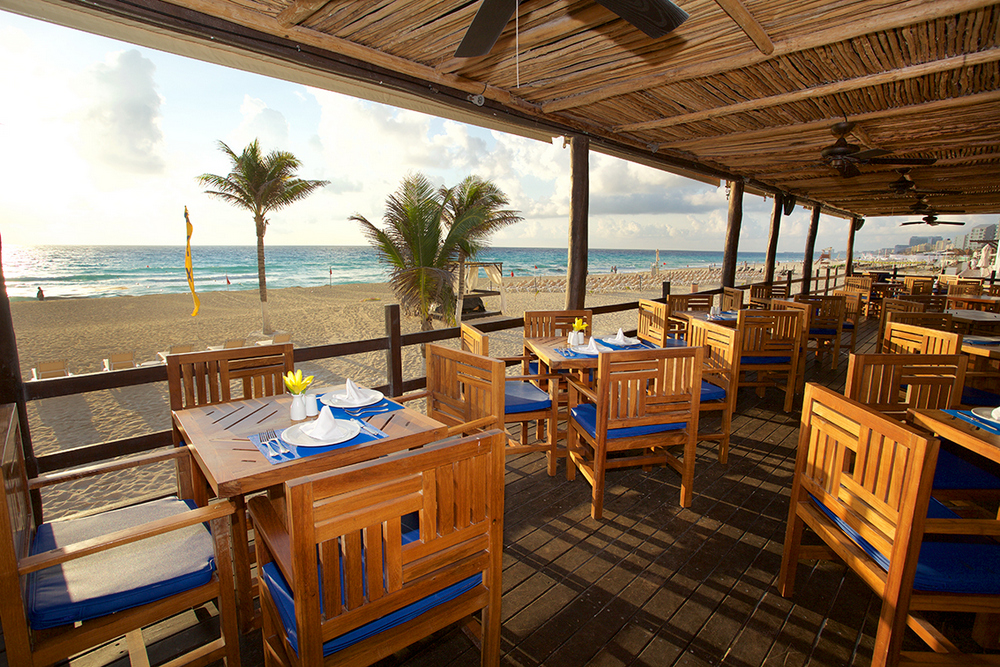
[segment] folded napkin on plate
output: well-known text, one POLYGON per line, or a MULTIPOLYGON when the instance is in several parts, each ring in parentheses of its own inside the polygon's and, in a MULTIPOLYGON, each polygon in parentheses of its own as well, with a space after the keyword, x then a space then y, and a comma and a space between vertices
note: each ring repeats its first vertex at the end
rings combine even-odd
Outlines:
POLYGON ((625 336, 622 328, 619 328, 617 334, 610 342, 617 345, 627 346, 632 345, 636 345, 640 342, 637 338, 633 338, 625 336))
POLYGON ((996 407, 998 408, 994 408, 991 414, 992 418, 997 421, 1000 421, 1000 407, 996 407))
POLYGON ((360 387, 350 379, 348 378, 346 382, 346 400, 350 402, 357 403, 363 402, 369 398, 369 396, 366 389, 360 387))
POLYGON ((321 441, 328 439, 336 433, 337 427, 336 420, 328 406, 324 406, 320 412, 317 420, 309 424, 302 426, 301 431, 307 436, 321 441))
POLYGON ((596 338, 592 336, 587 346, 579 351, 586 354, 591 354, 598 355, 601 351, 598 346, 596 338))

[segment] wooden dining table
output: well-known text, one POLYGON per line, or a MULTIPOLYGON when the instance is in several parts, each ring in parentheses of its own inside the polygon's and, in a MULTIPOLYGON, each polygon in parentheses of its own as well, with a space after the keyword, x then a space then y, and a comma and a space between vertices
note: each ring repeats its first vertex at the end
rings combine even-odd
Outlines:
POLYGON ((682 318, 689 321, 697 320, 704 321, 708 321, 725 326, 736 328, 738 321, 738 311, 724 311, 717 316, 712 316, 710 312, 706 311, 680 311, 671 313, 672 317, 682 318))
POLYGON ((1000 296, 959 294, 949 294, 946 300, 947 308, 951 309, 955 309, 953 305, 962 306, 966 309, 975 310, 983 310, 991 312, 996 312, 996 308, 1000 305, 1000 296))
MULTIPOLYGON (((266 490, 279 492, 281 483, 300 477, 366 461, 400 451, 422 446, 447 437, 447 426, 408 407, 365 415, 359 418, 385 435, 373 440, 358 438, 358 444, 347 443, 342 447, 273 464, 249 441, 249 436, 268 430, 278 431, 293 425, 290 414, 291 395, 283 395, 255 398, 173 411, 173 419, 196 464, 194 471, 196 498, 207 499, 208 494, 233 500, 240 510, 234 516, 234 535, 247 535, 244 497, 251 493, 266 490)), ((233 539, 238 608, 242 626, 246 632, 253 627, 253 583, 251 579, 248 540, 233 539)), ((342 386, 330 388, 332 392, 343 391, 342 386)))
MULTIPOLYGON (((565 336, 554 337, 524 338, 524 347, 538 358, 540 365, 540 372, 557 371, 567 370, 574 371, 580 371, 597 368, 598 356, 576 355, 568 357, 562 353, 568 348, 567 340, 565 336)), ((686 342, 681 339, 668 339, 667 346, 672 347, 681 347, 686 346, 686 342)), ((598 342, 602 342, 602 337, 598 336, 598 342)), ((642 349, 637 346, 630 349, 642 349)))
POLYGON ((1000 333, 1000 313, 996 313, 976 310, 971 310, 950 309, 945 311, 952 315, 953 322, 962 328, 962 333, 978 333, 987 334, 1000 333))

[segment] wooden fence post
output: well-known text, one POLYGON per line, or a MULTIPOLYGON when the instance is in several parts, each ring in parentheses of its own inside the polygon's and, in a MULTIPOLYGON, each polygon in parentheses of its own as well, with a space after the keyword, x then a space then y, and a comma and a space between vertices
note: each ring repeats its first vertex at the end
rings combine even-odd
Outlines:
POLYGON ((386 362, 386 373, 389 390, 389 396, 401 396, 402 390, 401 327, 400 308, 398 304, 385 305, 385 325, 386 335, 389 340, 386 362))
POLYGON ((663 281, 661 288, 662 288, 662 293, 661 297, 665 302, 670 295, 671 285, 670 281, 663 281))

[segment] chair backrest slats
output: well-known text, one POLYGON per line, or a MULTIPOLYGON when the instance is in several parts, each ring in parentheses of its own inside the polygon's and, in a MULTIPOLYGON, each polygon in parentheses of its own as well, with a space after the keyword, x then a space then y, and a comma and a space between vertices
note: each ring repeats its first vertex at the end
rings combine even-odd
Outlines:
POLYGON ((726 311, 735 311, 739 310, 743 307, 744 295, 744 289, 729 287, 724 287, 721 302, 721 310, 726 311))
POLYGON ((894 319, 890 317, 882 343, 882 353, 947 354, 957 354, 961 351, 962 343, 962 335, 957 333, 942 331, 914 325, 897 323, 894 319))
POLYGON ((490 417, 495 420, 488 428, 502 428, 504 411, 504 384, 505 366, 504 361, 428 343, 426 347, 427 415, 452 427, 490 417))
POLYGON ((667 304, 645 299, 639 299, 637 336, 640 340, 644 340, 660 347, 664 346, 670 326, 668 324, 669 308, 667 304))
POLYGON ((693 320, 688 327, 687 346, 704 348, 703 365, 703 378, 726 390, 726 396, 735 406, 737 380, 739 376, 740 344, 740 329, 700 320, 693 320))
POLYGON ((566 311, 529 311, 524 313, 524 337, 531 338, 566 336, 573 328, 576 319, 580 318, 588 325, 586 330, 587 334, 592 334, 592 310, 568 310, 566 311))
POLYGON ((760 357, 788 357, 797 358, 803 334, 803 313, 798 310, 757 310, 753 311, 741 311, 738 315, 738 328, 741 333, 742 355, 760 357))
POLYGON ((704 353, 701 347, 679 347, 660 350, 623 351, 599 355, 597 371, 598 419, 597 428, 598 434, 614 428, 685 422, 696 429, 700 399, 702 368, 704 353))
POLYGON ((170 406, 172 410, 263 396, 277 395, 285 392, 281 376, 294 369, 293 346, 289 343, 285 344, 227 349, 167 356, 167 365, 170 406), (241 395, 233 395, 233 384, 240 388, 241 395))
POLYGON ((901 420, 908 408, 921 409, 953 409, 958 407, 964 386, 968 359, 962 354, 945 355, 889 353, 885 354, 850 354, 845 395, 873 409, 901 420))
POLYGON ((487 335, 476 327, 462 323, 460 329, 461 350, 484 356, 489 356, 489 340, 487 335))

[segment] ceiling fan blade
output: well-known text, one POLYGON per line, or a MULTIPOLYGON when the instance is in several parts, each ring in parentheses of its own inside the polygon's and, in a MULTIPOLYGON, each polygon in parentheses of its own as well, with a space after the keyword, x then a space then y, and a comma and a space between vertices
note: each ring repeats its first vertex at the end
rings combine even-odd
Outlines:
POLYGON ((690 17, 686 12, 668 0, 595 0, 600 4, 652 38, 662 37, 677 28, 690 17))
POLYGON ((896 158, 876 157, 859 160, 856 153, 852 158, 863 162, 869 164, 898 165, 902 165, 925 166, 934 164, 938 160, 935 158, 896 158))
POLYGON ((488 54, 508 23, 517 7, 517 0, 483 0, 461 43, 456 51, 455 56, 461 58, 483 56, 488 54))
POLYGON ((851 159, 864 160, 881 157, 892 153, 892 151, 877 148, 873 148, 857 152, 850 156, 851 159))
POLYGON ((838 168, 843 178, 852 178, 857 176, 861 174, 860 169, 852 162, 844 162, 842 166, 838 168))
POLYGON ((904 222, 900 224, 903 226, 908 225, 927 224, 922 221, 908 221, 910 222, 904 222))
POLYGON ((943 221, 939 220, 935 222, 937 223, 935 224, 944 225, 956 225, 961 226, 966 224, 965 222, 953 221, 943 221))

